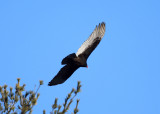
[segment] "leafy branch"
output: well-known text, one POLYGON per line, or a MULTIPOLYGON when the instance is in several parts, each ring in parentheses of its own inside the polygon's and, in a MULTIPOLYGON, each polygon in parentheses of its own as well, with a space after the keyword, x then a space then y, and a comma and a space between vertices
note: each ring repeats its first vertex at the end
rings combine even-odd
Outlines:
POLYGON ((27 85, 23 84, 21 87, 20 82, 20 78, 18 78, 17 81, 18 81, 15 88, 15 92, 13 92, 13 88, 11 86, 8 92, 7 87, 7 85, 1 86, 0 87, 0 113, 3 114, 1 113, 11 114, 9 113, 17 114, 19 112, 22 114, 26 114, 24 113, 29 112, 29 114, 33 113, 32 112, 33 107, 35 106, 40 95, 41 94, 37 93, 40 86, 43 85, 43 81, 40 80, 39 82, 39 86, 36 92, 34 91, 25 91, 25 86, 27 85))
MULTIPOLYGON (((70 93, 69 93, 65 99, 65 101, 63 105, 63 109, 61 110, 62 105, 59 105, 57 104, 58 98, 56 98, 53 105, 52 106, 52 110, 51 114, 64 114, 68 111, 70 106, 73 101, 73 100, 75 97, 80 91, 81 86, 80 81, 78 81, 77 88, 78 89, 75 89, 73 88, 70 93)), ((74 110, 74 114, 78 114, 76 113, 80 110, 78 110, 78 105, 80 100, 78 99, 77 98, 76 106, 74 110)))
MULTIPOLYGON (((17 81, 17 83, 15 87, 15 91, 11 86, 8 91, 7 85, 1 86, 0 87, 0 114, 19 114, 19 113, 23 114, 27 113, 32 114, 33 108, 37 103, 37 101, 40 95, 40 93, 38 93, 39 88, 43 85, 43 81, 41 80, 39 81, 39 85, 37 89, 35 90, 26 91, 25 88, 26 84, 20 85, 20 78, 18 78, 17 81)), ((55 98, 54 104, 52 106, 52 110, 51 114, 64 114, 69 110, 70 106, 72 103, 74 99, 80 91, 81 87, 80 81, 78 81, 77 88, 75 89, 73 88, 70 93, 66 96, 63 106, 62 105, 58 105, 58 98, 55 98)), ((76 106, 74 109, 73 113, 76 114, 78 113, 79 109, 78 110, 78 105, 80 100, 78 98, 76 102, 76 106)), ((46 112, 47 111, 43 110, 43 114, 46 114, 46 112)))

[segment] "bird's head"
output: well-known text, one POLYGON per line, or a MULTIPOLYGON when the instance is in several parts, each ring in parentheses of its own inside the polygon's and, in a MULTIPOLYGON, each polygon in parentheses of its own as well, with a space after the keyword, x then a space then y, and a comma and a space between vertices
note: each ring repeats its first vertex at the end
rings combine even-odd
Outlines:
POLYGON ((84 63, 79 66, 84 67, 88 68, 88 67, 87 63, 84 63))

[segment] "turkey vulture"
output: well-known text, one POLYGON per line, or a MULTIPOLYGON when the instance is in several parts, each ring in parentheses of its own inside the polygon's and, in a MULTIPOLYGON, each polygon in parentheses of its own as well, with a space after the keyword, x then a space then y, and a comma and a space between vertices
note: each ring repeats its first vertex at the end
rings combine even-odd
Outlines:
POLYGON ((61 68, 61 69, 55 77, 50 81, 48 85, 51 86, 64 83, 79 67, 88 67, 87 64, 87 60, 89 56, 92 52, 97 46, 100 42, 104 35, 105 31, 105 23, 103 22, 97 26, 96 27, 90 36, 82 45, 78 50, 76 54, 74 53, 71 54, 64 58, 61 63, 62 65, 66 65, 65 66, 61 68))

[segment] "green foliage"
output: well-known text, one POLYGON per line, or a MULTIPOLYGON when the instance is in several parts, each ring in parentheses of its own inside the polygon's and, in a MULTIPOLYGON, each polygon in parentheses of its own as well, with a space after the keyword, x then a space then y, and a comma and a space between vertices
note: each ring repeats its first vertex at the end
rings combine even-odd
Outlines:
MULTIPOLYGON (((39 82, 39 86, 36 91, 25 91, 25 86, 27 85, 23 84, 21 87, 20 82, 20 78, 18 78, 17 81, 18 81, 17 83, 14 92, 12 87, 8 88, 10 89, 8 91, 7 85, 1 86, 0 87, 0 114, 19 114, 19 113, 23 114, 27 113, 31 114, 33 110, 33 108, 37 103, 37 101, 40 95, 38 92, 39 89, 42 84, 43 86, 43 82, 41 79, 39 82)), ((81 85, 79 81, 76 89, 73 88, 70 93, 69 93, 65 99, 63 106, 58 104, 58 98, 55 98, 54 104, 52 106, 52 110, 51 114, 65 114, 69 109, 69 108, 75 97, 80 91, 81 85)), ((79 111, 78 108, 79 99, 77 99, 76 106, 73 112, 75 114, 79 111)), ((47 111, 43 110, 43 114, 46 114, 46 112, 47 111)))
POLYGON ((20 82, 20 78, 18 78, 17 81, 18 81, 15 88, 15 90, 13 93, 13 89, 11 86, 8 92, 7 87, 7 85, 1 86, 0 87, 0 112, 1 114, 3 113, 8 114, 12 113, 13 114, 19 114, 17 113, 26 114, 24 113, 29 112, 29 114, 33 113, 32 112, 33 107, 37 104, 37 101, 40 95, 41 94, 37 93, 40 87, 43 83, 43 81, 41 81, 39 82, 39 86, 37 90, 35 91, 25 91, 25 85, 24 83, 21 87, 20 82))
MULTIPOLYGON (((69 93, 65 99, 65 101, 63 105, 63 109, 61 109, 62 105, 59 105, 57 104, 58 98, 56 98, 53 105, 52 106, 52 110, 51 114, 64 114, 68 111, 70 106, 73 101, 73 100, 75 97, 80 91, 81 86, 80 81, 78 81, 77 88, 78 89, 75 89, 73 88, 70 93, 69 93)), ((80 100, 78 98, 77 101, 76 106, 74 110, 74 114, 77 114, 78 110, 79 112, 78 108, 78 104, 80 100)))

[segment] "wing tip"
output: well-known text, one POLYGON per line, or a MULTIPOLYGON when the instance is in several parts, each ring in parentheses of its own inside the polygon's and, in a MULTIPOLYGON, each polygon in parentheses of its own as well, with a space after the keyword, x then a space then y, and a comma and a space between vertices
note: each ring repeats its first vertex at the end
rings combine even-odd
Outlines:
POLYGON ((100 24, 99 22, 98 31, 98 36, 102 39, 105 33, 105 22, 101 22, 100 24))
POLYGON ((102 22, 97 25, 96 24, 96 28, 106 27, 105 26, 105 22, 102 21, 102 22))
POLYGON ((55 79, 54 77, 48 84, 48 86, 54 86, 60 84, 62 83, 58 83, 55 79))
POLYGON ((48 86, 52 86, 52 84, 50 83, 48 83, 48 86))
POLYGON ((99 27, 102 28, 104 27, 105 29, 105 22, 101 22, 100 24, 99 22, 99 27))
POLYGON ((101 22, 101 25, 105 25, 105 22, 101 22))
POLYGON ((49 81, 48 86, 54 86, 59 84, 51 82, 50 82, 49 81))
POLYGON ((48 86, 53 86, 54 84, 53 85, 50 81, 48 84, 48 86))
POLYGON ((99 26, 101 29, 105 29, 105 22, 103 22, 99 24, 99 26))

